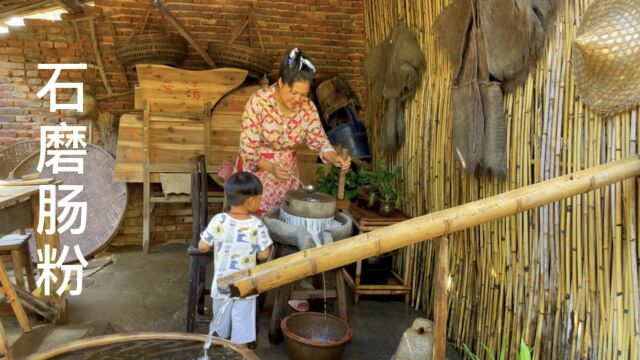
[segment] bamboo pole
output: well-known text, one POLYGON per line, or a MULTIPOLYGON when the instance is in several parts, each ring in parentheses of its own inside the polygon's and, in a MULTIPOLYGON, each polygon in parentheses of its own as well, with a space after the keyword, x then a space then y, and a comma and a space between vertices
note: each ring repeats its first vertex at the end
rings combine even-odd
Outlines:
POLYGON ((545 204, 611 184, 624 179, 640 175, 640 159, 638 155, 539 183, 449 209, 418 217, 345 240, 320 247, 299 252, 256 267, 249 270, 240 271, 219 280, 220 287, 230 286, 231 295, 243 297, 272 289, 299 279, 352 263, 359 260, 391 251, 415 243, 469 228, 480 224, 531 209, 545 204))
POLYGON ((446 237, 442 237, 437 240, 437 250, 435 282, 435 287, 434 325, 433 338, 434 343, 433 350, 433 360, 446 360, 446 332, 448 316, 448 287, 447 285, 449 273, 449 241, 446 237))

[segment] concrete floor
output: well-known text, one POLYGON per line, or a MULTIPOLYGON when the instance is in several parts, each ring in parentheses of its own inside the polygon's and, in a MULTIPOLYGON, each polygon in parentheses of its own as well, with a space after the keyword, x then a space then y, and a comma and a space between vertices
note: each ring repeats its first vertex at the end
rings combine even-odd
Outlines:
MULTIPOLYGON (((115 332, 152 331, 185 332, 188 276, 188 258, 185 245, 168 244, 152 246, 152 255, 143 256, 139 247, 114 247, 108 250, 114 255, 114 263, 91 276, 85 285, 82 294, 76 297, 69 297, 69 324, 98 323, 110 323, 115 332)), ((400 298, 385 299, 377 297, 363 299, 358 306, 353 306, 351 300, 349 311, 351 325, 353 329, 353 338, 346 348, 344 359, 389 359, 393 354, 405 329, 410 326, 414 319, 422 314, 405 305, 400 298)), ((267 342, 267 330, 271 308, 268 303, 260 315, 260 329, 257 353, 261 359, 287 359, 287 354, 284 344, 273 346, 267 342)), ((201 332, 207 332, 202 327, 201 332)))

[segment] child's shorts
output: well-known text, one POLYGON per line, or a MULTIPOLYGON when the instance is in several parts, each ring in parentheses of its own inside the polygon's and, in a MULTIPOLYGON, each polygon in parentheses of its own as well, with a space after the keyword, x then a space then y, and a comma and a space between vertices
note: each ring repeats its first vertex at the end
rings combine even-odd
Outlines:
POLYGON ((231 343, 240 344, 246 344, 256 340, 256 297, 249 299, 213 299, 213 329, 219 338, 230 339, 231 343))

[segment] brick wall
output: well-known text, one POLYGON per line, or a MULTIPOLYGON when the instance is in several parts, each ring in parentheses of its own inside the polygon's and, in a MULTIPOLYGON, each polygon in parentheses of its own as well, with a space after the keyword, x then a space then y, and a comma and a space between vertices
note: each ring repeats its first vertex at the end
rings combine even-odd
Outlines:
MULTIPOLYGON (((209 41, 228 40, 243 21, 250 3, 254 3, 254 12, 266 52, 275 59, 270 81, 276 80, 278 63, 287 48, 296 47, 303 49, 319 70, 319 81, 336 75, 343 75, 366 102, 366 80, 361 69, 365 50, 363 0, 321 0, 256 1, 236 0, 167 0, 167 7, 194 36, 205 50, 209 41)), ((36 94, 50 77, 51 71, 37 70, 37 63, 93 63, 93 55, 87 22, 79 23, 79 29, 83 51, 77 41, 71 24, 65 21, 25 20, 25 27, 11 27, 9 34, 0 34, 0 149, 20 141, 38 139, 40 126, 65 121, 70 124, 85 123, 68 110, 50 113, 48 96, 39 100, 36 94)), ((114 92, 127 91, 136 81, 135 72, 125 70, 115 57, 113 31, 117 41, 123 41, 139 28, 150 1, 124 0, 95 0, 96 7, 85 8, 85 14, 101 14, 105 20, 96 21, 96 33, 107 76, 114 92)), ((156 235, 153 241, 185 240, 190 238, 191 219, 189 205, 173 205, 159 206, 156 210, 156 235)), ((141 238, 141 186, 129 184, 129 203, 124 222, 114 243, 139 243, 141 238)), ((84 81, 86 90, 96 95, 105 94, 97 69, 91 67, 83 72, 63 72, 59 81, 84 81)), ((133 108, 133 95, 103 100, 98 103, 100 110, 118 114, 133 108)), ((180 67, 191 69, 206 69, 206 64, 190 45, 188 55, 180 67)), ((154 32, 161 29, 158 11, 153 10, 147 29, 154 32)), ((248 45, 248 34, 245 30, 236 42, 248 45)), ((70 94, 61 93, 59 102, 64 102, 70 94)), ((99 143, 99 134, 96 130, 94 142, 99 143)), ((220 210, 212 205, 211 211, 220 210)), ((171 32, 178 32, 169 25, 171 32)))

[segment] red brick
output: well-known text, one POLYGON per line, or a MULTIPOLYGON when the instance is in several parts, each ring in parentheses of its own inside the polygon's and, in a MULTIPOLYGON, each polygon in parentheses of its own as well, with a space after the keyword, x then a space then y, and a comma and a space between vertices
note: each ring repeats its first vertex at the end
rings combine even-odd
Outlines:
POLYGON ((10 138, 2 138, 4 139, 0 139, 0 143, 1 141, 2 145, 7 146, 12 145, 18 142, 19 141, 18 139, 10 138))
POLYGON ((4 48, 0 47, 0 54, 7 55, 22 55, 23 51, 22 48, 18 48, 10 47, 4 48))
POLYGON ((0 130, 0 137, 17 137, 18 135, 18 133, 14 130, 0 130))
POLYGON ((29 130, 33 129, 34 124, 30 123, 18 122, 6 122, 1 124, 3 129, 26 130, 29 130))
POLYGON ((24 69, 24 64, 22 63, 14 63, 3 61, 1 61, 0 64, 0 69, 24 69))

